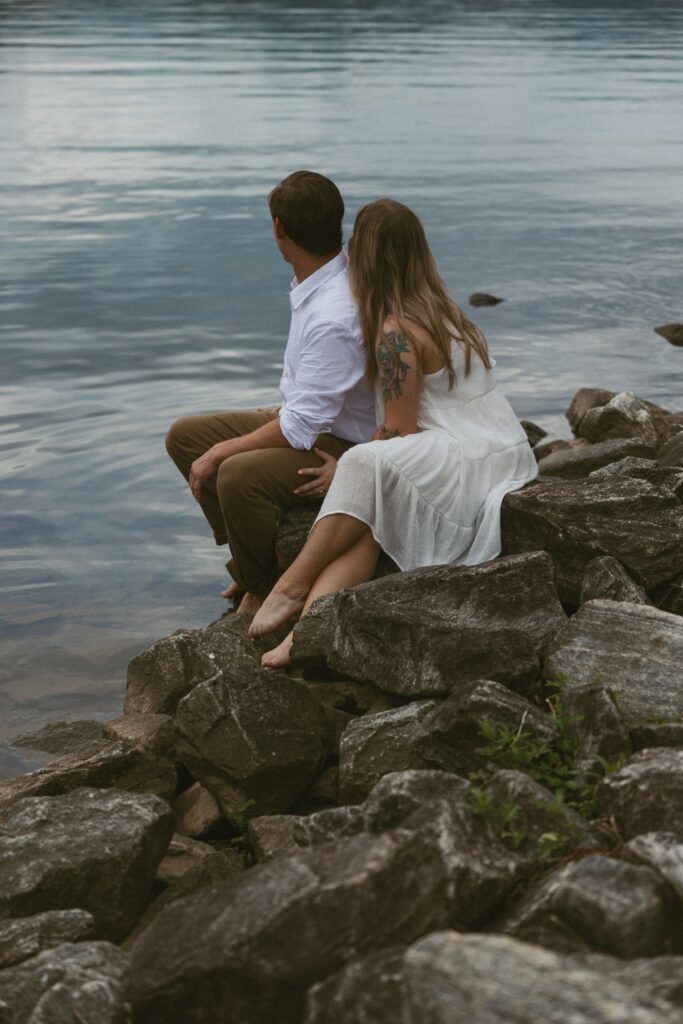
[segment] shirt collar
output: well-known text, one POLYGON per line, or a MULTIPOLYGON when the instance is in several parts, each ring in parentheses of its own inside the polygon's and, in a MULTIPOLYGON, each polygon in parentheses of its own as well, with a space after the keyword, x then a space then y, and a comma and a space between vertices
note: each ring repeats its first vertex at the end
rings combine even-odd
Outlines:
POLYGON ((322 285, 331 279, 348 266, 348 256, 343 248, 340 253, 299 284, 295 277, 291 283, 290 302, 293 310, 298 309, 307 298, 311 295, 322 285))

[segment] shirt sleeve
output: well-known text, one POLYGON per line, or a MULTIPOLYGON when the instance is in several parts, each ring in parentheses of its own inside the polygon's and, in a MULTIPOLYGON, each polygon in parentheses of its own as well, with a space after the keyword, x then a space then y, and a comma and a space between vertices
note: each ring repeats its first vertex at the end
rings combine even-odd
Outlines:
POLYGON ((361 341, 348 327, 333 321, 318 321, 307 329, 295 371, 295 381, 280 412, 280 426, 285 439, 296 449, 312 449, 319 434, 329 433, 343 406, 346 394, 362 380, 365 372, 365 357, 361 341))

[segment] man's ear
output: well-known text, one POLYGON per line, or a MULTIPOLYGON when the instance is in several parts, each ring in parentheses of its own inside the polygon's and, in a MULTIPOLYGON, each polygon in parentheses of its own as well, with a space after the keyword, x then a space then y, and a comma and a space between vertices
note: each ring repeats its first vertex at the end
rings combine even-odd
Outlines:
POLYGON ((273 220, 273 227, 275 238, 279 240, 283 240, 287 237, 286 232, 282 223, 280 219, 276 216, 273 220))

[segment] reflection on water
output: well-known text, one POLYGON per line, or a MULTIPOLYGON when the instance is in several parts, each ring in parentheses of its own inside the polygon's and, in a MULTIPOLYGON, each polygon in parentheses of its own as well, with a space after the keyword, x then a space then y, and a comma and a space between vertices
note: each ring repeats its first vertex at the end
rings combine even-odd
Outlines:
POLYGON ((414 206, 426 223, 442 272, 461 301, 474 289, 504 295, 505 304, 476 312, 497 356, 500 376, 518 413, 564 431, 561 413, 575 387, 586 383, 633 390, 664 404, 683 406, 679 353, 652 333, 652 325, 681 318, 681 134, 683 9, 674 2, 391 2, 117 2, 0 2, 1 282, 0 536, 3 663, 0 673, 1 737, 58 716, 108 716, 120 710, 126 661, 141 647, 178 627, 203 624, 220 613, 224 553, 212 546, 202 520, 162 449, 165 429, 178 413, 267 403, 273 400, 288 315, 288 272, 272 244, 265 196, 282 175, 305 165, 334 176, 347 198, 349 217, 368 199, 389 194, 414 206))

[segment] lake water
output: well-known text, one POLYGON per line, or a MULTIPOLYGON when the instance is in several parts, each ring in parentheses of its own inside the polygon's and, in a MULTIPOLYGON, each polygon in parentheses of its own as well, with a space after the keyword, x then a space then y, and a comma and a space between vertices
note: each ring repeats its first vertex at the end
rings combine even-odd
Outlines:
POLYGON ((24 2, 0 2, 0 351, 0 538, 3 659, 0 665, 0 739, 59 717, 111 717, 121 710, 126 664, 135 653, 176 628, 202 625, 221 614, 225 551, 213 546, 200 513, 162 447, 166 426, 181 413, 273 403, 288 322, 288 272, 272 242, 266 194, 287 172, 306 166, 335 178, 347 201, 349 225, 360 204, 384 194, 408 202, 423 218, 443 275, 462 304, 473 290, 493 291, 507 301, 475 313, 498 360, 499 377, 518 414, 566 434, 562 413, 575 389, 585 384, 630 390, 672 407, 683 407, 682 354, 653 333, 652 326, 683 318, 683 6, 678 1, 550 2, 335 1, 185 2, 24 2))

